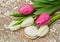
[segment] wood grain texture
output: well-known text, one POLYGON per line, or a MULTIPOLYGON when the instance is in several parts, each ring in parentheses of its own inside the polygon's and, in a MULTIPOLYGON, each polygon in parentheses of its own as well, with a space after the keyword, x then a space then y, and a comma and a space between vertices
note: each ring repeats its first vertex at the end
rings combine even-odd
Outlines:
POLYGON ((58 20, 51 25, 50 27, 50 31, 46 36, 42 38, 38 38, 34 40, 28 39, 24 36, 23 29, 18 30, 13 32, 9 30, 6 29, 6 28, 10 22, 11 22, 13 17, 8 16, 8 14, 15 13, 19 13, 17 11, 18 7, 26 3, 29 3, 24 1, 26 0, 0 0, 0 42, 60 42, 60 20, 58 20))

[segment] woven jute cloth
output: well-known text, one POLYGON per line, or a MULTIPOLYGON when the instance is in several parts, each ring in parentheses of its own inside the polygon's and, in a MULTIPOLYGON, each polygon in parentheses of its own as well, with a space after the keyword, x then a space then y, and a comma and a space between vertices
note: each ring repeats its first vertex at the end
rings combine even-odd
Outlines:
POLYGON ((40 37, 34 40, 29 39, 25 37, 23 33, 23 29, 18 30, 13 32, 14 31, 7 30, 6 28, 10 22, 11 22, 13 17, 9 16, 9 14, 14 13, 19 13, 17 11, 18 7, 26 3, 31 3, 31 1, 27 0, 0 0, 0 42, 60 42, 60 20, 55 21, 54 23, 50 25, 50 31, 49 32, 45 37, 41 38, 40 37))

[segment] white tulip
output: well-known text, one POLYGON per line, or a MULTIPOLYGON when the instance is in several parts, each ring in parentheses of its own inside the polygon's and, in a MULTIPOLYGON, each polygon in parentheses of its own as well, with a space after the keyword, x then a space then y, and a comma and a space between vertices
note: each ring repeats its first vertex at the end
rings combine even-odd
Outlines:
POLYGON ((21 23, 21 27, 25 27, 30 26, 34 23, 34 18, 33 17, 29 17, 21 23))
POLYGON ((49 31, 49 27, 46 25, 42 26, 41 26, 38 31, 38 34, 37 35, 41 37, 45 36, 49 31))
POLYGON ((33 39, 37 38, 37 36, 38 28, 35 26, 31 26, 24 28, 24 32, 26 37, 31 39, 33 39), (26 36, 26 35, 27 35, 28 36, 26 36))
POLYGON ((7 30, 8 29, 12 31, 20 29, 20 25, 12 26, 14 24, 18 22, 19 21, 12 21, 8 26, 7 30))

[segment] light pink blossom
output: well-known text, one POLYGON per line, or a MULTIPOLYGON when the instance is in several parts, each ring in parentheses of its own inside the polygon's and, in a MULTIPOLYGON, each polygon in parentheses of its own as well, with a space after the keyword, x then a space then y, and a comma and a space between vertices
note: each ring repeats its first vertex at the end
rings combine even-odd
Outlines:
POLYGON ((31 14, 34 10, 35 9, 31 6, 33 5, 28 4, 24 4, 24 5, 18 8, 18 12, 25 15, 31 14))
POLYGON ((36 19, 36 21, 35 21, 37 25, 41 26, 47 24, 48 23, 50 19, 50 15, 47 13, 42 13, 44 14, 39 14, 36 19))

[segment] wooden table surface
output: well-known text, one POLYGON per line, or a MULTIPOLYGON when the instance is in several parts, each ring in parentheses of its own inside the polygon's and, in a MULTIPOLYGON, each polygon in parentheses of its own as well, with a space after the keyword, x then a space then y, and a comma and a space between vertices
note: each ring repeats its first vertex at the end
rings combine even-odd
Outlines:
POLYGON ((11 21, 12 21, 12 17, 8 16, 8 14, 14 13, 18 13, 17 10, 17 8, 23 4, 28 3, 30 3, 25 1, 26 0, 0 0, 0 42, 60 42, 60 20, 58 20, 51 25, 50 27, 50 31, 46 36, 42 38, 38 38, 34 40, 28 39, 24 36, 23 31, 23 29, 18 30, 13 32, 9 30, 6 29, 6 28, 11 21))

